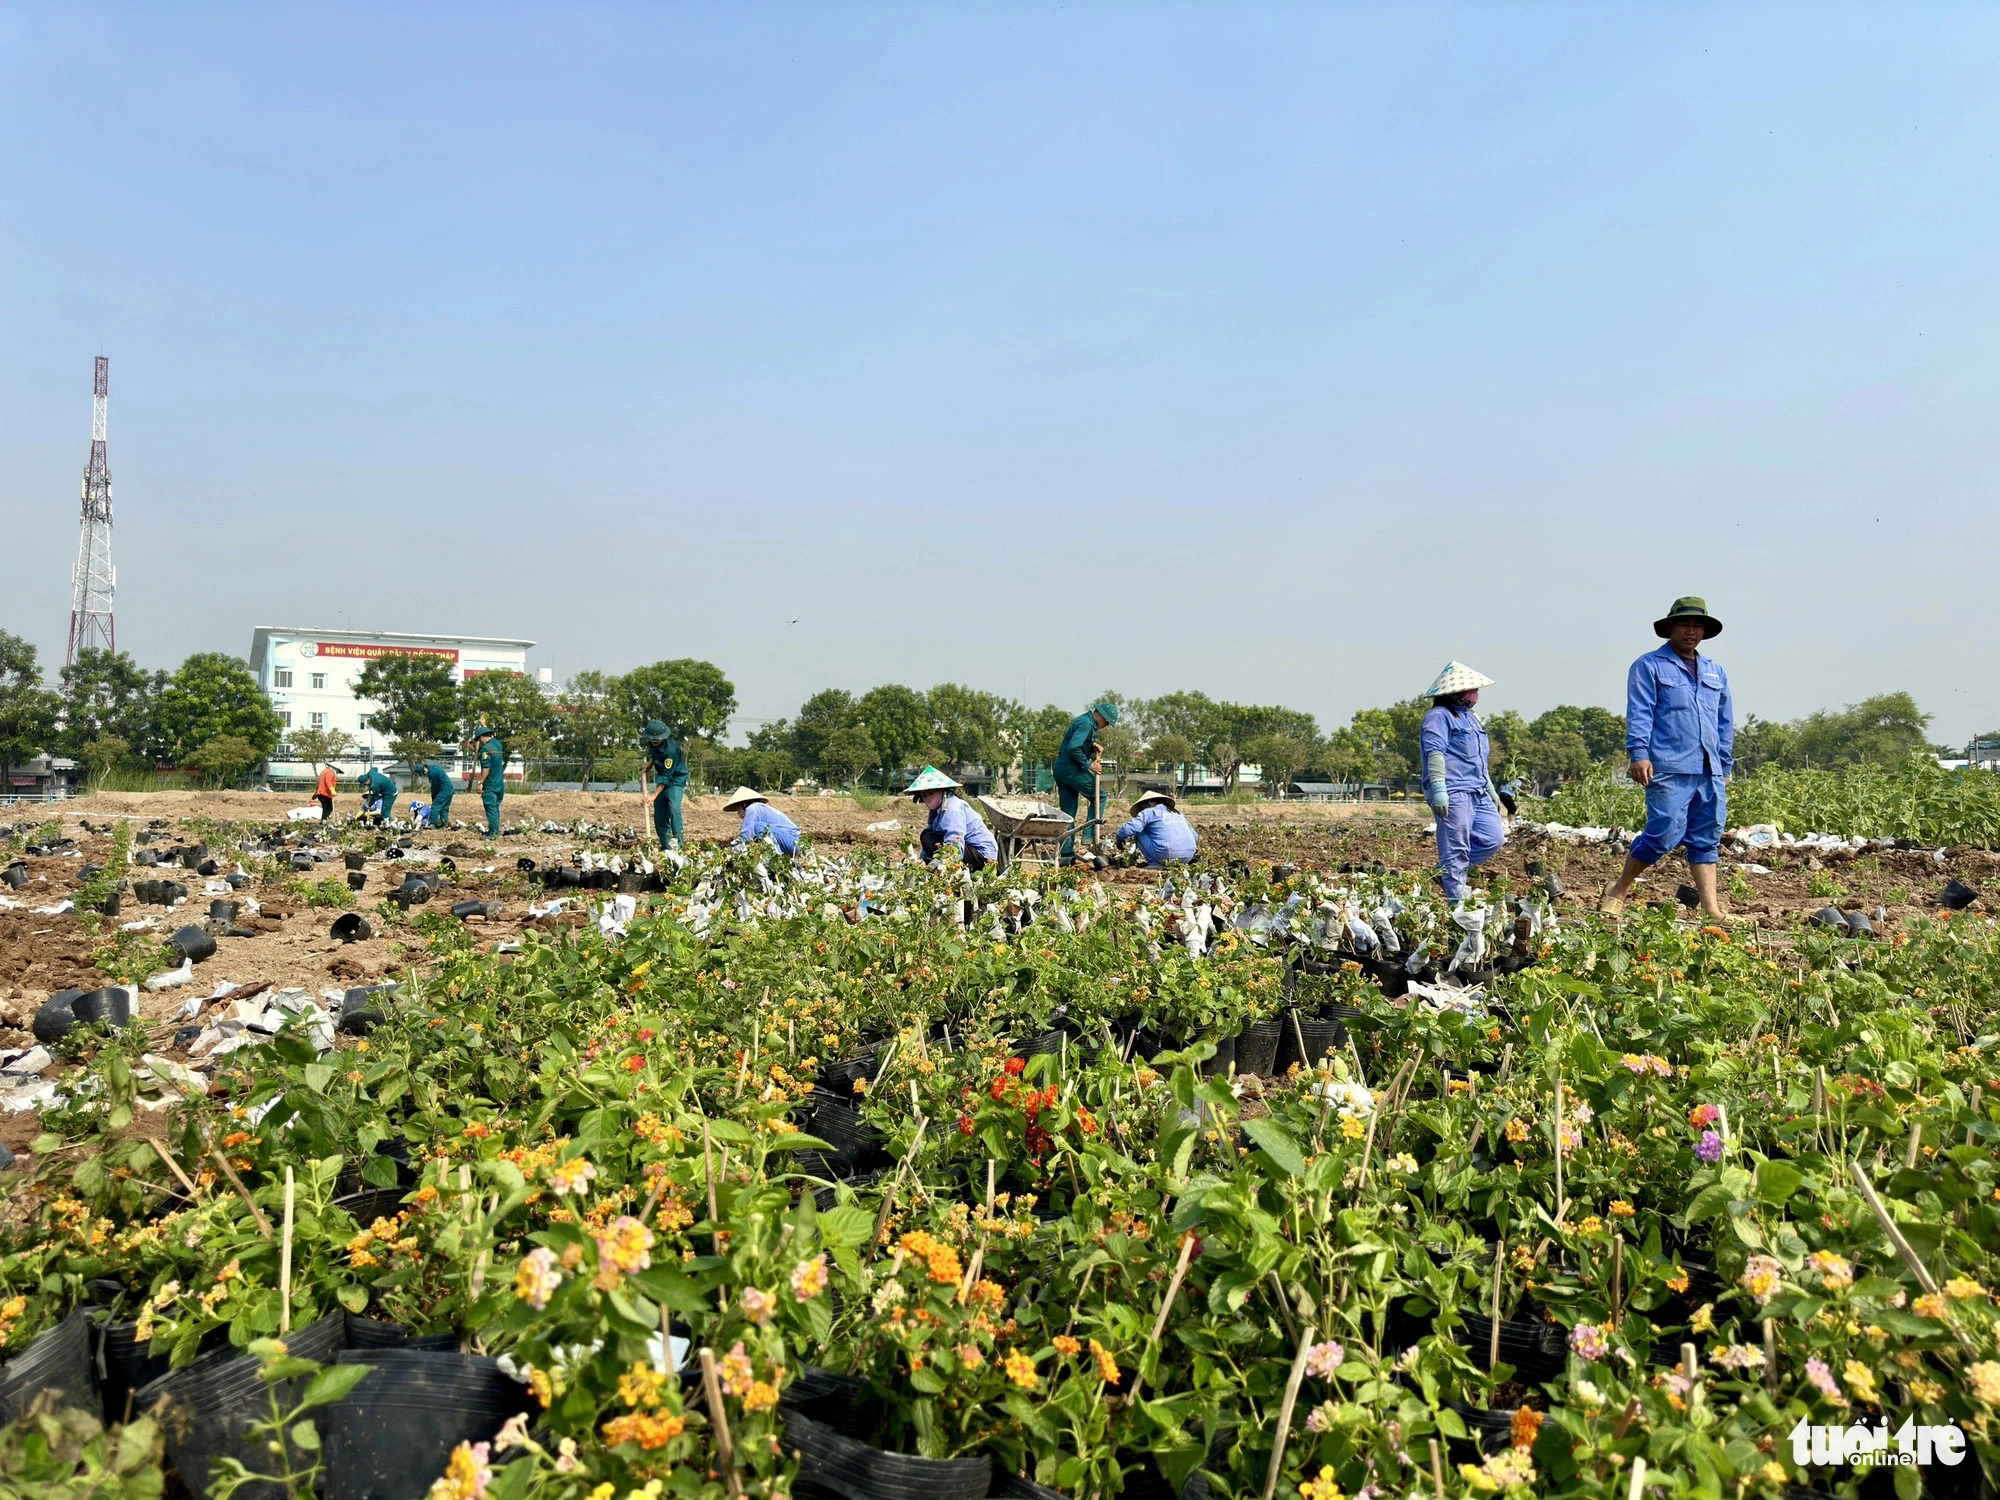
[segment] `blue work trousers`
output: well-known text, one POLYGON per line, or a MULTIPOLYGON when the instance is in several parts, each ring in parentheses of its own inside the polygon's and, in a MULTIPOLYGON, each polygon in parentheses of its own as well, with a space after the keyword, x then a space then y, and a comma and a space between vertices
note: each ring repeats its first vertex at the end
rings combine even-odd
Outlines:
POLYGON ((1485 792, 1450 791, 1448 813, 1437 821, 1436 834, 1442 885, 1446 898, 1455 902, 1466 896, 1468 869, 1485 864, 1503 845, 1506 837, 1498 812, 1485 792))
POLYGON ((1727 805, 1726 783, 1721 776, 1699 773, 1664 773, 1655 771, 1646 790, 1647 822, 1644 832, 1631 844, 1630 855, 1649 866, 1684 844, 1688 865, 1718 864, 1720 839, 1726 823, 1727 805))
POLYGON ((1079 788, 1067 782, 1059 782, 1057 790, 1060 809, 1072 818, 1072 832, 1062 840, 1059 851, 1059 862, 1067 863, 1073 860, 1075 840, 1080 831, 1093 841, 1099 837, 1102 812, 1101 794, 1093 798, 1093 787, 1087 784, 1079 788), (1084 808, 1084 821, 1080 824, 1076 821, 1079 807, 1084 808))

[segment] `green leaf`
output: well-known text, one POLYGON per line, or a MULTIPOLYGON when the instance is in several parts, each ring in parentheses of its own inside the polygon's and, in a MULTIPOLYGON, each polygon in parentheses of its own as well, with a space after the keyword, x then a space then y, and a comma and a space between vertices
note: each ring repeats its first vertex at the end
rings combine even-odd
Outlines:
POLYGON ((326 1366, 314 1376, 300 1402, 300 1409, 306 1409, 331 1404, 344 1399, 362 1379, 371 1373, 371 1367, 364 1364, 326 1366))
POLYGON ((769 1143, 769 1148, 773 1151, 788 1151, 807 1150, 830 1151, 834 1149, 830 1143, 804 1132, 796 1132, 773 1137, 769 1143))
POLYGON ((707 1123, 711 1138, 715 1141, 732 1145, 747 1145, 751 1143, 752 1138, 748 1130, 741 1124, 733 1120, 719 1119, 712 1119, 707 1123))
POLYGON ((822 1242, 831 1247, 850 1247, 862 1245, 873 1232, 874 1218, 869 1212, 855 1205, 838 1205, 819 1214, 817 1221, 822 1242))
POLYGON ((62 1136, 53 1132, 44 1132, 36 1136, 30 1147, 31 1152, 38 1155, 51 1153, 60 1149, 64 1144, 62 1136))
POLYGON ((316 1093, 325 1094, 334 1076, 334 1069, 330 1064, 316 1063, 303 1068, 303 1077, 308 1087, 316 1093))
POLYGON ((302 1451, 315 1453, 319 1451, 321 1445, 315 1424, 308 1418, 295 1423, 288 1432, 291 1443, 302 1451))
POLYGON ((945 1390, 945 1383, 935 1371, 926 1366, 911 1372, 908 1378, 909 1385, 921 1393, 933 1395, 940 1394, 945 1390))
POLYGON ((337 1301, 349 1312, 358 1315, 364 1311, 369 1301, 369 1295, 366 1289, 360 1286, 351 1284, 341 1286, 336 1293, 337 1301))
POLYGON ((1783 1205, 1805 1181, 1805 1174, 1791 1163, 1775 1160, 1767 1160, 1756 1169, 1755 1182, 1757 1195, 1765 1202, 1774 1205, 1783 1205))
POLYGON ((1290 1176, 1302 1176, 1306 1169, 1305 1161, 1296 1142, 1288 1131, 1274 1119, 1267 1117, 1243 1118, 1239 1123, 1242 1130, 1279 1169, 1290 1176))
POLYGON ((1436 1424, 1440 1432, 1451 1439, 1467 1440, 1470 1435, 1461 1417, 1449 1407, 1440 1407, 1436 1414, 1436 1424))

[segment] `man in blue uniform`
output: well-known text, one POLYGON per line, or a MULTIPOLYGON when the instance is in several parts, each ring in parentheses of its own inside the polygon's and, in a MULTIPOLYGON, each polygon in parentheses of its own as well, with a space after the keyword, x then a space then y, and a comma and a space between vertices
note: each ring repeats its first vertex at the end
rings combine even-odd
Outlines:
POLYGON ((399 793, 396 783, 372 763, 359 781, 365 811, 371 811, 385 824, 392 816, 395 802, 399 793))
POLYGON ((1072 817, 1072 828, 1059 847, 1059 864, 1074 864, 1074 845, 1079 832, 1095 843, 1103 814, 1097 780, 1101 764, 1097 732, 1119 722, 1117 705, 1104 700, 1073 720, 1062 741, 1054 762, 1053 771, 1061 810, 1072 817), (1084 821, 1076 822, 1079 805, 1085 809, 1084 821))
POLYGON ((431 798, 427 825, 432 828, 443 828, 449 826, 451 805, 454 790, 450 776, 437 760, 433 759, 416 768, 416 774, 425 778, 431 798))
POLYGON ((1198 839, 1189 821, 1178 812, 1175 799, 1166 791, 1148 791, 1132 804, 1132 817, 1118 829, 1115 838, 1119 847, 1134 840, 1150 866, 1191 862, 1197 853, 1198 839))
POLYGON ((1703 598, 1681 597, 1653 628, 1668 643, 1636 660, 1628 674, 1626 745, 1631 779, 1646 790, 1647 826, 1632 845, 1619 878, 1600 898, 1599 909, 1614 916, 1622 911, 1636 879, 1662 857, 1683 846, 1703 912, 1716 921, 1728 920, 1717 902, 1717 871, 1720 839, 1727 822, 1726 786, 1733 769, 1733 704, 1728 677, 1720 663, 1700 652, 1701 644, 1722 632, 1721 622, 1708 614, 1703 598))
POLYGON ((927 825, 920 835, 921 856, 929 863, 941 849, 954 848, 968 870, 977 873, 999 857, 997 841, 977 813, 956 794, 961 785, 933 767, 928 765, 907 789, 913 800, 929 810, 927 825))
POLYGON ((1505 843, 1505 830, 1498 810, 1499 798, 1489 779, 1490 746, 1487 734, 1474 710, 1480 690, 1494 681, 1460 662, 1451 661, 1425 692, 1433 704, 1422 722, 1418 744, 1424 772, 1426 800, 1436 818, 1436 835, 1441 883, 1447 899, 1457 903, 1467 897, 1469 870, 1487 862, 1505 843))
POLYGON ((796 854, 800 832, 796 823, 769 805, 763 794, 747 787, 739 786, 724 803, 723 810, 727 812, 742 809, 742 827, 732 845, 743 848, 768 835, 784 855, 796 854))
POLYGON ((642 733, 646 748, 647 763, 642 775, 642 799, 645 795, 647 776, 657 789, 652 808, 653 823, 661 848, 678 847, 683 841, 683 801, 689 778, 688 760, 684 748, 663 721, 654 718, 646 724, 642 733))
POLYGON ((499 736, 491 727, 483 725, 475 728, 470 738, 476 758, 475 769, 480 778, 481 799, 486 817, 486 837, 497 838, 500 833, 500 814, 504 793, 505 747, 499 736))

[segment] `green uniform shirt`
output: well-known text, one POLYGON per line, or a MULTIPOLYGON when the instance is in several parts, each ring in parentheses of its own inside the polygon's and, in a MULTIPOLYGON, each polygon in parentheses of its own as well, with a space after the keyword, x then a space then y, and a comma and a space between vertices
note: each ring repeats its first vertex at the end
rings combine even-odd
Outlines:
POLYGON ((1093 711, 1087 711, 1073 720, 1064 737, 1054 762, 1053 775, 1056 781, 1088 791, 1092 783, 1091 763, 1096 745, 1097 728, 1093 711))
POLYGON ((506 752, 501 740, 496 736, 487 741, 479 753, 478 764, 485 773, 481 785, 481 790, 504 791, 504 769, 506 761, 506 752))
POLYGON ((670 737, 664 741, 647 745, 647 752, 655 786, 663 788, 686 787, 690 778, 686 752, 677 739, 670 737))

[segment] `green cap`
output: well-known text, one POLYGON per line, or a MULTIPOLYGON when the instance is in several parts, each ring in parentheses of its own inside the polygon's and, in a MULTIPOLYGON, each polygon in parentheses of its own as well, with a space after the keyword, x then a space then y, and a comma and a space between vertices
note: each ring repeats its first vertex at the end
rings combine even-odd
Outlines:
POLYGON ((960 784, 933 766, 927 765, 906 789, 907 793, 914 795, 934 790, 953 790, 960 789, 960 784))
POLYGON ((1117 724, 1119 720, 1119 711, 1115 704, 1107 700, 1093 705, 1092 712, 1103 717, 1107 726, 1117 724))
POLYGON ((1676 600, 1666 616, 1654 622, 1654 628, 1657 636, 1663 639, 1669 638, 1672 625, 1677 621, 1687 619, 1699 619, 1705 624, 1704 639, 1710 639, 1720 634, 1723 628, 1722 623, 1708 613, 1704 599, 1697 596, 1685 596, 1676 600))
POLYGON ((648 720, 642 731, 643 738, 649 743, 659 743, 670 738, 670 729, 663 721, 656 719, 648 720))

